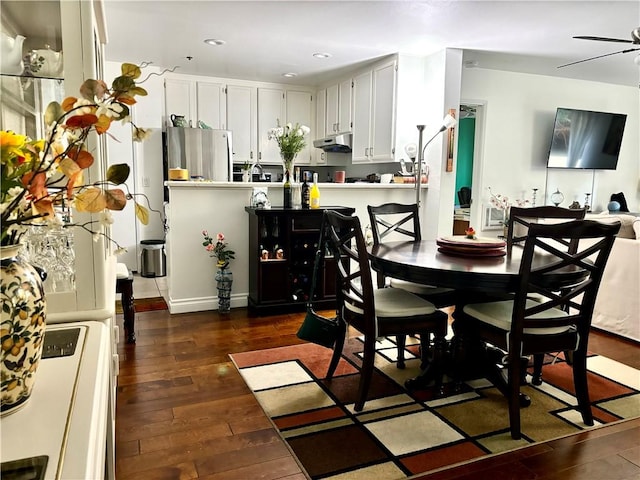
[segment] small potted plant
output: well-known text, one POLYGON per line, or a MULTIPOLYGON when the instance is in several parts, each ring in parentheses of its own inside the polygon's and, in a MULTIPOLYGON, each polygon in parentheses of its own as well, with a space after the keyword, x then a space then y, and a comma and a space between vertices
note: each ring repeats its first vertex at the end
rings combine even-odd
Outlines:
POLYGON ((218 233, 215 240, 210 236, 207 230, 203 230, 202 233, 204 240, 202 244, 207 252, 209 252, 211 257, 217 258, 216 265, 218 269, 215 276, 218 292, 218 309, 219 313, 228 313, 230 310, 230 298, 233 280, 233 274, 228 270, 230 260, 235 259, 235 252, 229 248, 223 233, 218 233))

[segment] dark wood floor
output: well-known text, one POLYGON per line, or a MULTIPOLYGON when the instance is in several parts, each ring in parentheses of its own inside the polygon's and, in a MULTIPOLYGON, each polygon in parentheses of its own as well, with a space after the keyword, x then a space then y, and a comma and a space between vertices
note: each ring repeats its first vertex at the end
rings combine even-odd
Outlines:
MULTIPOLYGON (((137 345, 119 344, 120 371, 117 401, 116 446, 117 480, 136 479, 276 479, 301 480, 307 478, 266 417, 229 359, 227 354, 301 343, 295 335, 301 321, 301 313, 264 317, 249 317, 246 309, 234 309, 230 315, 221 316, 214 312, 169 315, 167 311, 138 313, 136 317, 137 345)), ((452 479, 467 480, 590 479, 623 480, 640 478, 640 418, 578 434, 573 436, 486 459, 454 469, 420 477, 431 480, 452 479)), ((590 350, 640 369, 640 346, 596 331, 590 338, 590 350)), ((122 315, 117 318, 122 330, 122 315)))

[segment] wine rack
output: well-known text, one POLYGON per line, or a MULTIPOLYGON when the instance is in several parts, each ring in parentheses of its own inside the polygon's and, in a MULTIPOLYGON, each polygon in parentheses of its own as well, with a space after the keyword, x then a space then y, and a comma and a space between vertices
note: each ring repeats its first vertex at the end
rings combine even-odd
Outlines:
MULTIPOLYGON (((282 311, 303 310, 310 295, 315 257, 319 241, 323 210, 334 210, 346 215, 352 215, 356 209, 349 207, 326 207, 319 209, 287 209, 281 208, 259 209, 246 207, 249 217, 249 294, 248 303, 250 310, 259 313, 275 313, 282 311)), ((319 275, 314 293, 314 305, 318 308, 332 308, 335 304, 335 264, 331 257, 326 257, 319 275)))

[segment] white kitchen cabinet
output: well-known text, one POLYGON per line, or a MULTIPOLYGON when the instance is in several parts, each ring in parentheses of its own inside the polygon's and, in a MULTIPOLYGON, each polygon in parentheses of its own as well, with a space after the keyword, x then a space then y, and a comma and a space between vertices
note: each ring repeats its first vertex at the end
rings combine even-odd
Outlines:
POLYGON ((184 116, 188 125, 190 121, 193 126, 196 108, 195 103, 195 82, 188 80, 169 78, 165 78, 165 112, 166 114, 165 125, 171 126, 171 115, 175 115, 184 116))
POLYGON ((325 129, 326 135, 337 133, 337 128, 339 112, 339 88, 337 83, 327 87, 325 91, 326 93, 326 108, 325 129))
POLYGON ((259 149, 258 158, 261 164, 273 165, 282 163, 278 145, 275 140, 269 140, 268 135, 269 129, 276 127, 279 121, 281 126, 286 125, 285 94, 284 89, 270 88, 258 88, 258 143, 259 149))
POLYGON ((338 133, 350 132, 352 128, 351 119, 351 110, 352 102, 351 98, 352 92, 352 80, 349 78, 331 85, 326 88, 326 109, 325 134, 328 135, 338 133))
POLYGON ((247 162, 254 163, 257 158, 257 87, 238 85, 227 85, 226 92, 227 129, 232 130, 233 154, 233 161, 236 163, 242 163, 247 162))
POLYGON ((353 126, 352 163, 358 163, 389 162, 394 160, 395 122, 396 60, 392 60, 376 66, 355 76, 353 82, 353 126))
POLYGON ((352 130, 352 82, 351 77, 340 82, 339 87, 339 106, 338 110, 339 114, 338 119, 338 133, 351 132, 352 130))
MULTIPOLYGON (((278 120, 282 127, 288 123, 294 124, 298 123, 306 125, 312 128, 312 115, 313 109, 311 92, 307 91, 291 89, 267 88, 258 87, 258 133, 259 159, 261 164, 270 165, 280 165, 282 162, 277 141, 268 139, 268 130, 277 126, 278 120)), ((296 158, 296 163, 309 164, 312 147, 308 145, 296 158)), ((313 137, 313 132, 309 138, 313 137)))
POLYGON ((196 82, 196 110, 197 114, 196 119, 193 124, 194 127, 198 126, 200 121, 213 129, 226 129, 226 103, 224 97, 224 91, 225 85, 221 83, 196 82))
POLYGON ((369 162, 369 151, 370 147, 372 102, 371 97, 372 93, 373 77, 372 71, 369 70, 354 77, 353 82, 353 118, 352 159, 352 163, 362 163, 369 162))
POLYGON ((316 165, 322 165, 326 164, 326 154, 322 149, 313 147, 313 140, 323 138, 326 136, 325 124, 326 118, 326 89, 321 89, 316 92, 316 99, 315 103, 316 109, 316 121, 315 123, 316 131, 311 133, 309 141, 313 149, 313 156, 316 165))
MULTIPOLYGON (((313 101, 311 92, 294 90, 286 90, 286 122, 290 123, 294 126, 297 124, 306 126, 311 128, 312 124, 313 101)), ((311 132, 306 138, 306 146, 296 157, 295 163, 309 165, 311 162, 313 145, 312 144, 311 132)))
POLYGON ((226 120, 226 106, 223 95, 225 85, 221 83, 205 82, 173 78, 166 78, 165 83, 165 101, 166 125, 171 125, 171 114, 184 116, 187 124, 198 128, 198 121, 202 121, 208 126, 215 129, 225 128, 226 120))
MULTIPOLYGON (((204 77, 193 77, 182 75, 175 75, 165 79, 165 125, 171 125, 171 114, 183 115, 188 124, 196 128, 200 120, 213 129, 227 129, 232 131, 233 151, 233 161, 237 164, 248 162, 269 165, 281 165, 279 148, 276 141, 268 139, 268 130, 277 126, 278 122, 283 126, 287 123, 299 123, 315 130, 314 104, 311 90, 304 87, 289 87, 282 85, 243 81, 235 81, 217 78, 208 80, 204 77)), ((308 138, 308 145, 298 156, 296 161, 307 165, 311 163, 313 151, 312 142, 317 136, 313 130, 308 138)))
POLYGON ((372 113, 371 136, 371 144, 370 157, 372 162, 388 162, 394 160, 395 120, 396 79, 397 63, 394 61, 387 64, 377 67, 373 69, 372 113))

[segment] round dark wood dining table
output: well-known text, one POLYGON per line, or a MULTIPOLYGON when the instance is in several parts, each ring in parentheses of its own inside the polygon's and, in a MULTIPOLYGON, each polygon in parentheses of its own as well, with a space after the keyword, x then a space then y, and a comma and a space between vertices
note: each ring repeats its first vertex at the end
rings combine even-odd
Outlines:
MULTIPOLYGON (((520 264, 523 249, 516 245, 508 255, 492 257, 451 255, 439 251, 435 240, 390 242, 369 247, 369 256, 372 268, 386 276, 421 284, 452 288, 470 293, 469 299, 475 298, 472 292, 481 292, 496 295, 497 299, 502 295, 513 293, 518 289, 520 264)), ((431 382, 431 368, 443 368, 443 366, 428 366, 417 378, 408 380, 405 385, 409 388, 419 388, 431 382)), ((570 282, 585 272, 569 268, 562 273, 548 277, 549 282, 558 285, 566 281, 570 282)), ((558 258, 543 254, 535 254, 531 268, 541 267, 558 258)), ((466 368, 460 366, 459 358, 453 362, 458 364, 457 368, 466 368)), ((522 406, 528 405, 529 400, 525 399, 522 406)), ((458 343, 463 341, 458 337, 458 343)))
POLYGON ((370 261, 373 269, 387 276, 417 283, 459 289, 504 292, 514 292, 517 288, 522 249, 514 248, 510 255, 494 257, 468 256, 460 256, 439 252, 436 240, 390 242, 373 246, 369 250, 370 261))

